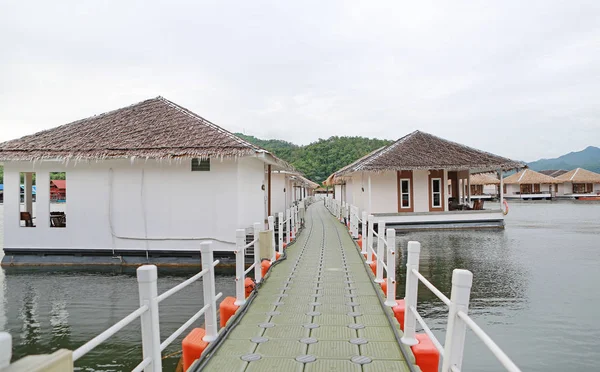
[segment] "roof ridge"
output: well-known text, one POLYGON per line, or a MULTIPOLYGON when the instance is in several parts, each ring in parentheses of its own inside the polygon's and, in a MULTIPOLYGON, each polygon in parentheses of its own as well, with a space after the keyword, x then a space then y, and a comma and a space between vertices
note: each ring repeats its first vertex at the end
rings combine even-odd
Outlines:
POLYGON ((524 169, 523 172, 519 178, 517 182, 520 182, 522 178, 523 178, 526 173, 528 169, 524 169))
POLYGON ((580 168, 578 168, 580 167, 576 168, 574 173, 573 174, 570 178, 570 181, 572 181, 575 176, 578 172, 580 168))
POLYGON ((253 148, 261 150, 268 152, 268 151, 241 138, 217 125, 190 110, 171 101, 159 95, 158 99, 177 110, 197 120, 199 120, 204 124, 226 135, 232 139, 247 147, 253 148))

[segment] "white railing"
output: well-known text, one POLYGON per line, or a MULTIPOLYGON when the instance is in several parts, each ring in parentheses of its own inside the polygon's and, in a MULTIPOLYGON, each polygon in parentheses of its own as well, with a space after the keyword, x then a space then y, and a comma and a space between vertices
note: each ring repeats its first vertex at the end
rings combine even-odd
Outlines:
POLYGON ((75 362, 136 319, 141 318, 142 347, 143 359, 133 370, 158 372, 162 371, 162 360, 161 353, 167 347, 199 318, 204 315, 206 333, 203 340, 208 342, 216 340, 217 334, 217 310, 216 301, 221 297, 223 293, 215 294, 214 268, 220 261, 213 261, 213 250, 210 242, 202 242, 201 247, 201 257, 203 270, 197 274, 160 295, 157 294, 157 267, 153 265, 145 265, 138 268, 137 273, 140 307, 123 319, 73 352, 73 361, 75 362), (160 338, 159 309, 159 303, 193 283, 201 278, 203 278, 204 306, 186 322, 161 343, 160 338))
POLYGON ((505 368, 511 372, 520 372, 520 370, 500 348, 468 315, 468 311, 472 281, 472 274, 469 270, 455 269, 452 276, 452 287, 450 299, 448 298, 423 276, 419 271, 420 243, 412 241, 408 243, 408 250, 405 301, 404 334, 401 341, 407 345, 416 345, 418 342, 416 338, 416 322, 418 321, 439 352, 443 360, 441 372, 457 372, 461 371, 466 331, 468 326, 484 343, 505 368), (444 346, 443 347, 417 311, 417 297, 419 280, 449 308, 448 321, 444 346))

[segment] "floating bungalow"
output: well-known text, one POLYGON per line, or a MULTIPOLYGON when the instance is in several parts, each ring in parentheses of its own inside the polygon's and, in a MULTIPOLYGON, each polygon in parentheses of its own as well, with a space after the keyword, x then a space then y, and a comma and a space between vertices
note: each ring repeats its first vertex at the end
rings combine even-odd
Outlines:
POLYGON ((473 203, 471 197, 470 176, 477 173, 488 172, 498 172, 500 181, 503 172, 518 168, 526 167, 523 163, 478 150, 419 131, 415 131, 390 145, 376 150, 355 162, 344 167, 333 174, 327 179, 326 184, 334 186, 336 199, 353 205, 371 214, 388 225, 411 227, 444 228, 479 227, 504 227, 503 213, 501 209, 484 209, 482 203, 473 203))
POLYGON ((472 174, 470 177, 471 199, 480 200, 490 200, 498 198, 499 194, 499 189, 500 181, 497 176, 487 173, 482 173, 478 174, 472 174))
POLYGON ((557 197, 562 198, 582 199, 591 198, 595 199, 600 198, 600 174, 580 168, 578 168, 564 173, 556 177, 561 183, 557 185, 557 197))
POLYGON ((550 200, 557 192, 562 181, 547 175, 528 169, 524 169, 505 178, 504 181, 503 193, 505 199, 539 200, 550 200))
POLYGON ((288 164, 267 151, 240 138, 196 114, 162 97, 159 97, 0 144, 0 160, 4 165, 4 264, 41 261, 63 263, 67 255, 80 257, 82 263, 137 263, 165 257, 167 261, 173 257, 198 257, 200 241, 212 241, 215 250, 235 250, 235 229, 251 227, 253 223, 264 221, 307 195, 307 189, 317 186, 305 179, 288 164), (68 224, 57 229, 48 206, 54 196, 61 192, 61 182, 50 182, 49 174, 64 171, 68 180, 68 224), (24 202, 20 203, 18 190, 21 175, 25 180, 24 202), (32 196, 34 173, 37 187, 37 201, 33 203, 32 196))

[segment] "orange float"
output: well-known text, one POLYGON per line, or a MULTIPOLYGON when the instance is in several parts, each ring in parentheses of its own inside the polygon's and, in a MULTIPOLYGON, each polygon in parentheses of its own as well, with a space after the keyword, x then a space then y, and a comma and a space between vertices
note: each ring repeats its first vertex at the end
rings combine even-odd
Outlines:
POLYGON ((438 372, 440 355, 439 356, 439 352, 427 334, 423 333, 424 334, 416 334, 415 336, 419 343, 410 347, 415 357, 416 364, 418 365, 422 372, 438 372))
POLYGON ((362 235, 360 234, 358 235, 358 239, 357 243, 358 245, 361 249, 362 251, 363 244, 362 235))
POLYGON ((246 298, 249 297, 252 292, 255 288, 256 285, 252 279, 247 277, 244 282, 245 288, 245 296, 246 298))
POLYGON ((203 340, 203 338, 205 335, 205 330, 202 328, 194 328, 184 339, 182 342, 183 362, 183 367, 184 371, 187 371, 194 361, 200 357, 203 351, 207 348, 209 343, 203 340))
POLYGON ((277 252, 276 253, 276 260, 279 260, 280 256, 281 258, 281 253, 277 252))
POLYGON ((265 277, 266 274, 271 265, 271 261, 270 261, 266 259, 261 262, 261 269, 262 277, 265 277))
POLYGON ((240 305, 235 305, 236 298, 234 297, 228 296, 221 302, 219 306, 220 318, 220 326, 224 328, 228 321, 237 311, 240 305))
POLYGON ((403 299, 397 299, 396 302, 396 306, 392 307, 392 310, 394 314, 394 316, 399 323, 402 331, 404 328, 405 307, 405 300, 403 299))
POLYGON ((383 278, 383 282, 380 283, 380 285, 384 293, 387 293, 387 278, 383 278))
POLYGON ((372 270, 374 275, 376 275, 377 266, 377 262, 376 261, 372 261, 369 265, 371 269, 372 270))

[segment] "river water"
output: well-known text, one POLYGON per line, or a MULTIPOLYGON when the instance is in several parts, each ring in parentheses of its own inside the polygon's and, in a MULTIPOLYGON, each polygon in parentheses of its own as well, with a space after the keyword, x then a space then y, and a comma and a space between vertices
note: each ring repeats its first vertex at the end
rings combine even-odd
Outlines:
MULTIPOLYGON (((403 250, 398 267, 398 297, 404 297, 404 271, 406 244, 410 239, 422 242, 421 272, 442 291, 449 296, 452 268, 470 269, 474 275, 470 314, 524 371, 562 371, 599 370, 600 347, 600 291, 597 286, 600 280, 600 203, 586 202, 512 202, 505 230, 425 232, 399 233, 399 248, 403 250)), ((83 270, 70 268, 51 269, 2 268, 0 272, 0 330, 7 330, 13 337, 15 359, 27 354, 49 352, 61 348, 74 349, 115 323, 138 306, 137 287, 134 269, 83 270)), ((76 363, 80 371, 128 371, 141 360, 139 320, 76 363)), ((200 308, 202 301, 201 281, 161 304, 161 333, 165 338, 200 308)), ((472 332, 468 332, 463 371, 503 371, 500 365, 472 332)), ((419 287, 419 309, 443 344, 447 309, 424 287, 419 287)), ((192 276, 194 271, 159 269, 159 293, 192 276)), ((235 293, 233 276, 221 275, 217 279, 217 291, 222 291, 226 297, 235 293)), ((175 355, 164 360, 165 370, 174 370, 179 358, 175 355)), ((163 355, 179 351, 181 340, 177 340, 163 355)))

